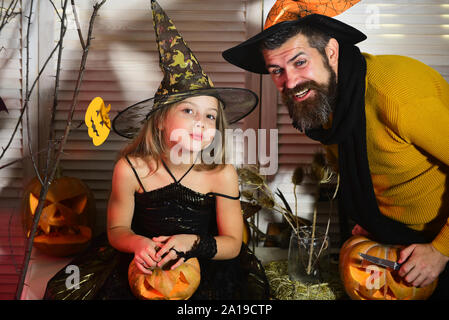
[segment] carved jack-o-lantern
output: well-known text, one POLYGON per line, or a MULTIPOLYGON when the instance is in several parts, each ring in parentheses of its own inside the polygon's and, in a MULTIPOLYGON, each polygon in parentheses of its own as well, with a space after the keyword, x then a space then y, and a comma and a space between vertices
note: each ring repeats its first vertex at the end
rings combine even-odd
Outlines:
POLYGON ((151 275, 143 274, 137 267, 133 259, 128 270, 128 279, 131 290, 136 297, 140 299, 151 300, 186 300, 191 297, 198 287, 201 279, 199 261, 195 258, 191 258, 173 270, 167 270, 159 268, 153 269, 151 275))
POLYGON ((401 247, 383 245, 362 236, 353 236, 345 242, 340 251, 340 259, 339 263, 340 273, 347 294, 354 300, 423 300, 428 298, 433 292, 437 284, 437 280, 425 287, 419 288, 412 286, 399 276, 397 271, 391 270, 371 263, 361 258, 359 253, 362 253, 393 261, 397 261, 401 247))
MULTIPOLYGON (((92 194, 88 187, 79 179, 71 177, 61 177, 55 179, 49 187, 35 236, 33 245, 40 250, 47 254, 55 256, 69 256, 78 253, 87 247, 92 237, 92 233, 95 221, 95 216, 96 212, 94 199, 92 194)), ((23 224, 28 237, 32 227, 35 212, 38 206, 41 185, 36 177, 26 187, 22 205, 23 224)))

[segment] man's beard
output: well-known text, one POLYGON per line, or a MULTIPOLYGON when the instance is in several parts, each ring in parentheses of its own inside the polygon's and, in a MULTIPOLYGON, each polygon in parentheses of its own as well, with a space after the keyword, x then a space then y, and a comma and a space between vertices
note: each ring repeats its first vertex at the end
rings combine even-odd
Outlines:
POLYGON ((330 116, 334 110, 337 99, 337 83, 335 71, 328 66, 327 68, 329 72, 329 81, 325 84, 319 84, 312 80, 303 83, 292 89, 285 88, 282 94, 282 101, 287 106, 293 127, 301 131, 321 127, 329 122, 330 116), (314 95, 302 101, 295 101, 295 94, 304 90, 305 89, 313 90, 312 94, 314 95))

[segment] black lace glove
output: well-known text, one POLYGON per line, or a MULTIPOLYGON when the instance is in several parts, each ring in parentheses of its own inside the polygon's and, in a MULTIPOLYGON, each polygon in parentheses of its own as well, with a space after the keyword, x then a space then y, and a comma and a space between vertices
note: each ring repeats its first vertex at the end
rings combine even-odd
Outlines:
POLYGON ((211 259, 216 255, 217 251, 217 246, 216 241, 214 237, 210 235, 200 235, 202 236, 197 236, 197 238, 189 251, 185 252, 181 252, 176 250, 172 248, 176 253, 179 258, 184 258, 186 262, 189 259, 193 257, 211 259))

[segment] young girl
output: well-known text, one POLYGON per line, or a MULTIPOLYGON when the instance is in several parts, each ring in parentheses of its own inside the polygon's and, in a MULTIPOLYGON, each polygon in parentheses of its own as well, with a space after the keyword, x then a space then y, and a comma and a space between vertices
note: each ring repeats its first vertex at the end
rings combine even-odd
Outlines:
MULTIPOLYGON (((122 152, 122 156, 115 166, 108 212, 108 237, 112 246, 121 251, 134 253, 138 268, 145 273, 151 273, 151 268, 156 266, 161 267, 172 259, 180 259, 170 268, 175 268, 186 259, 178 257, 178 252, 186 253, 191 249, 199 233, 209 233, 208 224, 202 225, 202 230, 187 226, 181 222, 179 226, 173 224, 169 226, 172 230, 162 227, 160 233, 152 233, 146 236, 136 234, 131 227, 134 211, 138 221, 141 215, 149 214, 154 215, 154 206, 149 200, 152 212, 145 208, 143 213, 133 201, 143 202, 153 194, 170 196, 170 201, 180 195, 188 194, 206 199, 216 196, 216 216, 219 235, 215 238, 217 249, 214 259, 228 259, 236 257, 239 253, 242 240, 243 223, 239 199, 238 179, 234 166, 221 164, 201 165, 201 151, 211 144, 213 137, 210 133, 220 129, 220 134, 224 134, 225 123, 222 109, 216 98, 209 96, 195 96, 169 106, 152 115, 135 141, 122 152), (171 161, 176 158, 183 161, 171 161), (187 228, 189 232, 181 232, 187 228), (177 165, 172 162, 182 162, 177 165), (176 131, 181 134, 175 136, 176 131), (176 148, 176 152, 170 152, 176 148), (161 249, 156 253, 157 248, 161 249)), ((144 225, 135 223, 142 231, 146 231, 144 225)), ((160 224, 164 223, 165 215, 162 214, 160 224)), ((183 218, 180 211, 179 219, 183 218)), ((214 217, 204 217, 208 220, 214 217)))
POLYGON ((239 199, 238 178, 236 171, 232 165, 222 163, 226 152, 217 152, 216 148, 211 150, 222 156, 210 165, 202 164, 203 152, 211 152, 210 147, 214 137, 211 132, 224 135, 225 121, 221 105, 216 98, 209 96, 193 96, 153 113, 133 143, 123 150, 122 156, 115 166, 108 212, 108 237, 112 246, 121 251, 132 253, 137 266, 143 273, 151 273, 152 267, 161 267, 173 260, 178 261, 170 267, 175 268, 185 261, 184 255, 189 253, 199 258, 202 274, 202 283, 213 283, 218 286, 210 289, 200 285, 198 293, 210 298, 219 294, 232 299, 233 291, 216 293, 222 289, 211 269, 217 272, 217 268, 207 260, 229 260, 227 264, 222 266, 218 276, 229 281, 229 276, 239 270, 230 267, 238 261, 230 260, 238 256, 242 245, 243 222, 239 199), (197 250, 192 252, 192 248, 197 241, 197 250))
MULTIPOLYGON (((236 88, 215 88, 191 51, 177 32, 173 24, 157 3, 153 0, 153 17, 159 50, 161 67, 164 77, 154 97, 131 106, 119 113, 112 122, 113 131, 122 136, 133 139, 122 151, 114 169, 107 218, 107 237, 112 247, 100 246, 72 262, 80 267, 84 287, 76 295, 81 298, 108 299, 134 299, 128 284, 128 267, 133 258, 137 267, 144 273, 150 274, 155 267, 164 267, 176 268, 193 256, 199 259, 201 274, 201 283, 191 299, 267 299, 269 293, 267 280, 260 262, 242 242, 243 223, 239 197, 238 177, 233 165, 225 163, 224 136, 226 124, 238 121, 251 112, 258 103, 257 96, 249 90, 236 88), (86 286, 96 287, 89 291, 86 286)), ((70 295, 62 288, 66 276, 60 271, 47 287, 47 297, 65 299, 70 295)))

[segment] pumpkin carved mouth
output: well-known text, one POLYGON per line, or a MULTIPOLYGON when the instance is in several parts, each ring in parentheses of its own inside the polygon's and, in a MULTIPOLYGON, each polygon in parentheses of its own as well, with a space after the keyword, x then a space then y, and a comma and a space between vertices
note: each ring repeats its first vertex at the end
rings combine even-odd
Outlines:
POLYGON ((147 279, 146 280, 145 278, 144 283, 145 290, 147 290, 149 294, 149 296, 158 297, 156 298, 163 299, 164 297, 164 295, 150 285, 147 279))
MULTIPOLYGON (((174 286, 172 291, 176 290, 176 291, 180 292, 188 290, 188 288, 190 284, 187 280, 183 272, 182 271, 179 273, 179 277, 176 282, 174 286)), ((147 279, 148 278, 145 278, 144 283, 145 289, 149 292, 148 297, 157 297, 160 299, 164 299, 165 294, 158 291, 158 290, 151 286, 147 279)), ((172 296, 176 295, 176 292, 170 292, 167 296, 172 296)))
POLYGON ((186 300, 190 298, 199 286, 200 280, 200 267, 197 258, 191 258, 175 269, 169 270, 158 268, 153 269, 152 274, 148 275, 141 272, 135 264, 134 260, 130 263, 128 271, 128 279, 131 290, 136 297, 140 299, 153 300, 186 300))

